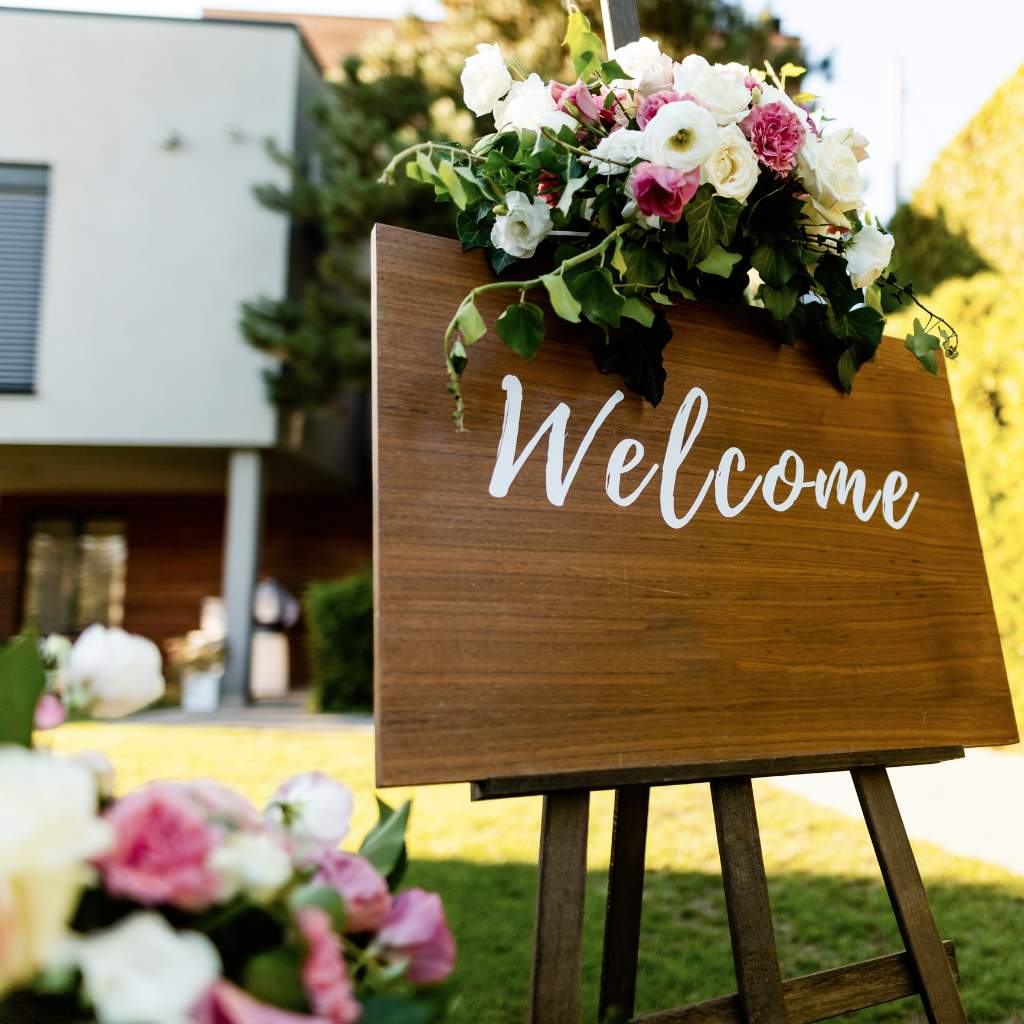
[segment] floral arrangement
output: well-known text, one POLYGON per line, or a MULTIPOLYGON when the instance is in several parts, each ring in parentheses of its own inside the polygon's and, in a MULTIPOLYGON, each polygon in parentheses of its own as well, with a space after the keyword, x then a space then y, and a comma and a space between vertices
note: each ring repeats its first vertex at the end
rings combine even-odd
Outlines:
MULTIPOLYGON (((662 307, 701 296, 762 305, 782 324, 782 341, 804 339, 828 356, 847 394, 861 365, 874 359, 885 323, 882 296, 916 302, 911 285, 898 285, 893 238, 865 211, 859 162, 867 158, 867 140, 852 129, 831 126, 807 93, 790 96, 786 83, 806 70, 788 64, 777 74, 767 61, 764 72, 735 63, 712 65, 695 53, 677 64, 648 37, 618 48, 602 62, 603 42, 571 5, 566 37, 577 78, 575 83, 545 82, 487 43, 466 60, 462 79, 466 106, 479 116, 493 115, 495 130, 471 147, 430 142, 408 148, 392 159, 381 180, 390 180, 403 161, 410 177, 433 185, 438 197, 458 204, 457 228, 465 250, 484 246, 496 275, 539 253, 551 266, 544 272, 476 287, 460 304, 445 335, 444 350, 458 429, 463 429, 462 375, 470 346, 487 332, 474 300, 493 289, 512 289, 520 294, 492 325, 506 344, 526 359, 535 355, 544 339, 543 311, 525 298, 530 289, 544 287, 556 315, 575 324, 587 320, 604 334, 595 356, 600 371, 620 373, 627 386, 657 406, 665 385, 662 351, 672 335, 662 307)), ((934 351, 956 358, 957 335, 945 321, 927 311, 905 343, 931 374, 938 372, 934 351)))

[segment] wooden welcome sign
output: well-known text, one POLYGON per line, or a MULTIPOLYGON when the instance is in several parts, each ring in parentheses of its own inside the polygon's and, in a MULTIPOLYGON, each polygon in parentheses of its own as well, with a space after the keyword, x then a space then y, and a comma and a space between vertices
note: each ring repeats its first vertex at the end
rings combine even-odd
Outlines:
MULTIPOLYGON (((547 317, 548 339, 535 359, 526 362, 490 334, 475 345, 463 383, 469 433, 454 432, 442 358, 443 331, 465 293, 492 276, 480 251, 464 255, 456 242, 378 226, 375 237, 375 493, 377 782, 385 786, 608 770, 641 770, 684 763, 776 759, 800 755, 1013 743, 1017 734, 948 382, 926 374, 899 342, 887 339, 848 397, 837 392, 819 358, 808 348, 779 346, 775 323, 765 311, 681 301, 668 311, 675 336, 664 351, 667 386, 657 409, 596 368, 583 338, 599 334, 547 317)), ((477 300, 489 324, 504 305, 499 295, 477 300)))

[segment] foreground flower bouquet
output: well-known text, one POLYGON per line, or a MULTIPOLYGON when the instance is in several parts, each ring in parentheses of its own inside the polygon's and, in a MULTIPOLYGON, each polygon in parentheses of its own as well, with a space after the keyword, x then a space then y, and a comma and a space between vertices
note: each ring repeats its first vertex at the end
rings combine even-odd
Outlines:
MULTIPOLYGON (((662 307, 701 296, 764 305, 781 324, 785 343, 803 338, 829 357, 847 394, 860 367, 875 357, 884 326, 883 295, 916 302, 911 286, 898 286, 893 239, 865 212, 859 162, 866 158, 867 140, 851 129, 831 127, 809 109, 816 96, 788 94, 785 80, 805 71, 792 65, 760 72, 735 63, 713 66, 696 54, 676 64, 649 38, 621 47, 602 63, 603 43, 580 12, 570 15, 566 37, 577 76, 575 84, 545 83, 492 45, 480 44, 462 75, 466 105, 479 116, 493 115, 495 131, 470 148, 426 142, 396 155, 381 180, 392 180, 398 166, 459 206, 457 225, 464 250, 485 247, 495 274, 511 277, 475 288, 456 310, 446 334, 444 354, 460 430, 464 414, 459 380, 468 363, 468 348, 487 332, 474 300, 485 292, 510 288, 520 295, 494 322, 495 332, 519 355, 531 359, 544 340, 543 311, 525 296, 543 286, 556 315, 575 324, 587 320, 604 334, 596 356, 600 371, 620 373, 627 386, 657 406, 664 390, 663 348, 673 336, 662 307), (513 265, 538 253, 552 265, 547 274, 515 275, 513 265)), ((935 350, 955 359, 958 337, 945 321, 926 310, 906 344, 930 373, 937 373, 935 350)))

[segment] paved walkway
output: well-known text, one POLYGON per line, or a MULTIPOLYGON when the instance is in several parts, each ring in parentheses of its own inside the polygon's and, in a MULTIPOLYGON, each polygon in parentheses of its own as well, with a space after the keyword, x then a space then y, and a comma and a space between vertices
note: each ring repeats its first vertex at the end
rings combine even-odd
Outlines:
MULTIPOLYGON (((896 798, 910 837, 928 841, 948 852, 1006 868, 1013 873, 1024 876, 1024 755, 985 749, 968 750, 965 758, 938 764, 893 768, 889 772, 896 798)), ((767 781, 781 789, 856 819, 864 820, 849 772, 778 777, 767 781)))

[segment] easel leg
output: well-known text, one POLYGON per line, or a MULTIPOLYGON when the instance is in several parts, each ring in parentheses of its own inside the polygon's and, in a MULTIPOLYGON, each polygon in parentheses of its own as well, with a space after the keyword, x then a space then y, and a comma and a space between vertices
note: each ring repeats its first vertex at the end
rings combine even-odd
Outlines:
POLYGON ((534 943, 528 1024, 575 1024, 579 1020, 584 906, 586 882, 586 860, 590 793, 586 790, 571 790, 544 796, 540 845, 534 943))
POLYGON ((638 785, 616 789, 598 1020, 603 1021, 609 1008, 616 1007, 627 1018, 633 1017, 641 918, 650 787, 638 785))
POLYGON ((738 990, 746 1024, 787 1024, 770 907, 751 782, 749 778, 731 777, 711 781, 711 788, 738 990))
POLYGON ((965 1013, 892 789, 885 767, 856 768, 851 772, 878 861, 905 946, 918 977, 921 995, 930 1024, 968 1024, 965 1013))

